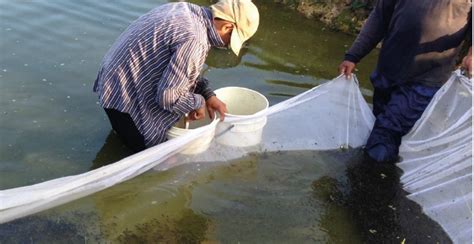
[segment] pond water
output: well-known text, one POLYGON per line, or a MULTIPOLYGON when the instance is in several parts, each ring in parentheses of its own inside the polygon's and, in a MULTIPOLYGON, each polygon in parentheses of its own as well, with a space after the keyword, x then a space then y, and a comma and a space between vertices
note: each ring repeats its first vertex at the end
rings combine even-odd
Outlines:
MULTIPOLYGON (((350 191, 352 183, 346 176, 346 163, 360 159, 360 153, 356 150, 343 152, 284 152, 272 154, 253 155, 231 162, 218 162, 207 165, 184 165, 162 172, 151 172, 96 194, 53 209, 0 226, 0 242, 36 242, 41 243, 64 242, 191 242, 298 242, 359 243, 373 236, 382 237, 391 232, 391 240, 402 241, 404 237, 410 235, 442 241, 446 238, 436 225, 426 219, 414 205, 403 200, 404 206, 413 210, 411 217, 401 218, 402 210, 390 212, 394 217, 380 228, 374 229, 359 221, 356 212, 359 203, 373 200, 352 201, 350 191), (407 232, 400 227, 400 219, 410 222, 416 217, 428 228, 423 232, 407 232)), ((0 0, 0 126, 0 190, 37 183, 59 177, 81 173, 121 159, 130 153, 112 132, 104 112, 97 103, 97 96, 92 91, 92 85, 103 56, 116 38, 130 22, 154 7, 167 1, 160 0, 135 2, 122 0, 112 1, 72 0, 16 1, 0 0)), ((204 71, 213 88, 235 85, 248 87, 264 94, 273 105, 337 76, 337 67, 355 37, 331 31, 316 21, 307 19, 281 5, 257 0, 261 15, 261 23, 258 33, 250 40, 239 59, 226 50, 214 50, 209 54, 204 71)), ((373 51, 358 67, 362 92, 370 102, 371 92, 367 77, 375 63, 377 51, 373 51)), ((203 5, 208 5, 210 1, 191 1, 203 5)), ((391 211, 400 203, 389 203, 391 211)))
POLYGON ((200 243, 358 243, 401 243, 404 239, 413 242, 430 240, 434 242, 449 243, 448 239, 435 223, 429 220, 415 203, 408 201, 398 184, 396 167, 378 167, 371 169, 360 166, 362 154, 359 150, 325 151, 326 152, 302 151, 252 154, 243 158, 225 162, 184 164, 163 172, 152 171, 108 189, 73 202, 24 218, 0 225, 0 243, 55 243, 59 242, 86 243, 200 243))
MULTIPOLYGON (((128 1, 56 1, 52 0, 36 1, 14 1, 0 0, 0 80, 0 138, 0 189, 32 184, 59 177, 84 172, 90 169, 94 162, 111 161, 128 154, 114 136, 110 135, 110 126, 103 110, 96 104, 97 96, 91 90, 102 58, 110 46, 129 23, 145 12, 167 1, 142 1, 135 3, 128 1), (108 146, 104 153, 100 153, 103 145, 108 146)), ((212 88, 234 85, 248 87, 264 94, 274 104, 337 76, 337 67, 345 50, 353 40, 352 36, 329 31, 320 23, 307 19, 281 5, 264 3, 259 5, 262 17, 260 29, 239 58, 227 51, 215 51, 209 55, 204 73, 210 79, 212 88)), ((369 65, 361 65, 361 80, 365 81, 375 59, 372 54, 367 60, 369 65)), ((210 1, 194 1, 206 6, 210 1)), ((365 83, 363 87, 371 87, 365 83)))

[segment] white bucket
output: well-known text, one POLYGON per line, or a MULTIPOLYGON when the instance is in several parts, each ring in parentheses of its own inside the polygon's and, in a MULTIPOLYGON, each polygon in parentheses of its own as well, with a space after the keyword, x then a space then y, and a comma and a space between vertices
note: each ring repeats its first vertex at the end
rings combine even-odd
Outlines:
POLYGON ((205 119, 194 121, 190 121, 188 129, 186 129, 185 124, 184 117, 178 121, 175 125, 168 130, 166 135, 169 140, 183 135, 197 128, 209 125, 212 127, 203 136, 186 146, 186 148, 179 153, 184 154, 198 154, 203 152, 208 149, 210 144, 214 137, 215 133, 215 128, 217 124, 218 120, 217 116, 214 117, 214 121, 210 119, 206 111, 205 119))
POLYGON ((251 89, 239 87, 225 87, 215 91, 217 97, 227 105, 228 113, 225 114, 225 120, 217 125, 216 134, 216 142, 229 146, 244 147, 256 145, 260 143, 263 129, 267 121, 266 115, 259 117, 250 119, 239 122, 225 122, 230 120, 250 118, 250 117, 258 112, 265 111, 268 109, 269 103, 265 96, 251 89))

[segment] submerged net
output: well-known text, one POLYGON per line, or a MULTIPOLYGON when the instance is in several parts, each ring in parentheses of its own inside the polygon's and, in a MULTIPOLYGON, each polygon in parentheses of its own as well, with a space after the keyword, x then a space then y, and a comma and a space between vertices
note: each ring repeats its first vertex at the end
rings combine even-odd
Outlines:
POLYGON ((404 172, 401 178, 405 190, 410 193, 408 197, 421 205, 425 213, 440 224, 455 243, 467 243, 472 241, 472 113, 472 86, 471 81, 457 72, 453 74, 443 87, 439 90, 422 116, 417 122, 409 134, 404 137, 400 149, 400 154, 403 159, 398 165, 404 172))
MULTIPOLYGON (((256 146, 242 148, 225 146, 212 141, 209 150, 197 155, 183 155, 179 153, 188 146, 214 129, 213 125, 206 126, 193 130, 187 134, 128 157, 115 163, 78 175, 65 177, 33 185, 0 191, 0 224, 59 205, 107 188, 131 178, 151 169, 163 170, 180 164, 198 162, 214 162, 239 158, 249 153, 300 150, 328 150, 351 147, 356 148, 364 145, 374 122, 374 118, 358 87, 355 77, 349 81, 341 76, 333 80, 271 107, 266 111, 248 118, 225 122, 239 122, 267 115, 267 124, 264 128, 261 143, 256 146)), ((401 149, 401 154, 404 159, 399 165, 405 172, 402 178, 406 190, 411 193, 409 197, 420 204, 428 215, 437 221, 455 241, 470 240, 471 190, 471 117, 470 100, 472 96, 470 81, 454 73, 452 77, 440 91, 410 134, 405 137, 401 149), (452 199, 456 199, 456 207, 450 208, 452 199), (464 215, 469 213, 468 218, 464 215)))

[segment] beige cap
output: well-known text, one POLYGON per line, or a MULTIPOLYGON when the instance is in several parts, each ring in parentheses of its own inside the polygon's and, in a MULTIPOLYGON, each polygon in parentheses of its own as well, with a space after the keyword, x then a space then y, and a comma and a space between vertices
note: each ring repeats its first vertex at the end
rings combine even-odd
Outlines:
POLYGON ((214 18, 218 18, 234 23, 234 28, 231 35, 230 46, 233 52, 237 55, 239 55, 240 50, 244 42, 254 35, 258 28, 259 22, 259 13, 257 7, 249 0, 220 0, 215 4, 211 5, 211 8, 214 18))

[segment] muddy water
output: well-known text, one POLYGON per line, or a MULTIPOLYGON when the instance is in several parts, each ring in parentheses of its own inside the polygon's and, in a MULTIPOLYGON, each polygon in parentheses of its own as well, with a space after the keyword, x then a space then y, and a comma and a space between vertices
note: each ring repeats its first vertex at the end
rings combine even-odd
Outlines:
MULTIPOLYGON (((104 113, 96 103, 97 97, 91 90, 101 59, 109 47, 128 24, 142 14, 165 1, 143 1, 136 3, 125 1, 102 2, 90 1, 12 1, 0 0, 2 8, 0 12, 0 139, 0 189, 26 185, 63 176, 85 172, 95 165, 116 160, 129 153, 110 132, 110 127, 104 113)), ((214 88, 232 85, 248 87, 264 94, 273 104, 300 93, 337 75, 336 68, 344 53, 354 38, 344 34, 332 32, 316 21, 308 20, 296 13, 276 4, 260 1, 261 23, 259 31, 244 50, 240 58, 234 57, 229 51, 214 51, 209 55, 204 72, 214 88)), ((360 68, 361 80, 365 81, 376 57, 371 54, 360 68)), ((364 91, 370 98, 369 84, 363 83, 364 91)), ((208 4, 209 1, 194 1, 200 4, 208 4)))
POLYGON ((252 154, 243 158, 227 162, 184 164, 164 172, 152 171, 106 190, 59 207, 28 217, 0 225, 0 242, 11 243, 25 242, 48 243, 65 241, 99 243, 198 243, 202 242, 239 243, 400 243, 404 240, 408 243, 416 242, 449 243, 449 240, 437 225, 428 219, 417 205, 406 198, 398 183, 398 172, 395 167, 368 167, 363 163, 361 151, 356 150, 322 152, 302 151, 252 154))
MULTIPOLYGON (((184 165, 165 172, 150 172, 107 190, 51 210, 0 226, 0 242, 32 242, 42 243, 65 242, 187 242, 192 243, 205 241, 258 243, 267 242, 297 242, 357 243, 372 238, 382 242, 387 233, 391 233, 390 240, 398 241, 409 235, 400 226, 399 218, 411 223, 411 219, 397 217, 407 211, 382 212, 393 217, 388 223, 372 227, 370 223, 379 223, 376 215, 360 219, 361 202, 376 201, 351 195, 351 178, 346 175, 346 165, 360 157, 357 151, 345 152, 285 152, 277 154, 254 155, 231 162, 218 162, 208 165, 184 165)), ((130 153, 110 130, 108 122, 91 89, 102 57, 118 35, 130 22, 153 7, 166 1, 142 1, 138 3, 127 1, 12 1, 0 0, 0 121, 0 189, 16 187, 83 172, 117 161, 130 153)), ((245 86, 263 93, 273 104, 295 95, 337 76, 336 66, 355 37, 329 31, 323 25, 268 1, 258 1, 261 14, 261 26, 255 37, 248 43, 241 57, 234 57, 229 51, 215 50, 209 54, 204 72, 214 88, 232 85, 245 86)), ((371 96, 368 75, 375 62, 376 50, 360 64, 358 73, 362 91, 369 101, 371 96)), ((444 235, 408 202, 409 209, 415 209, 413 216, 430 223, 424 233, 414 232, 410 235, 443 241, 444 235)), ((398 203, 389 203, 389 209, 397 209, 398 203)), ((369 208, 377 212, 377 205, 369 208)), ((194 3, 209 4, 203 0, 194 3)))

